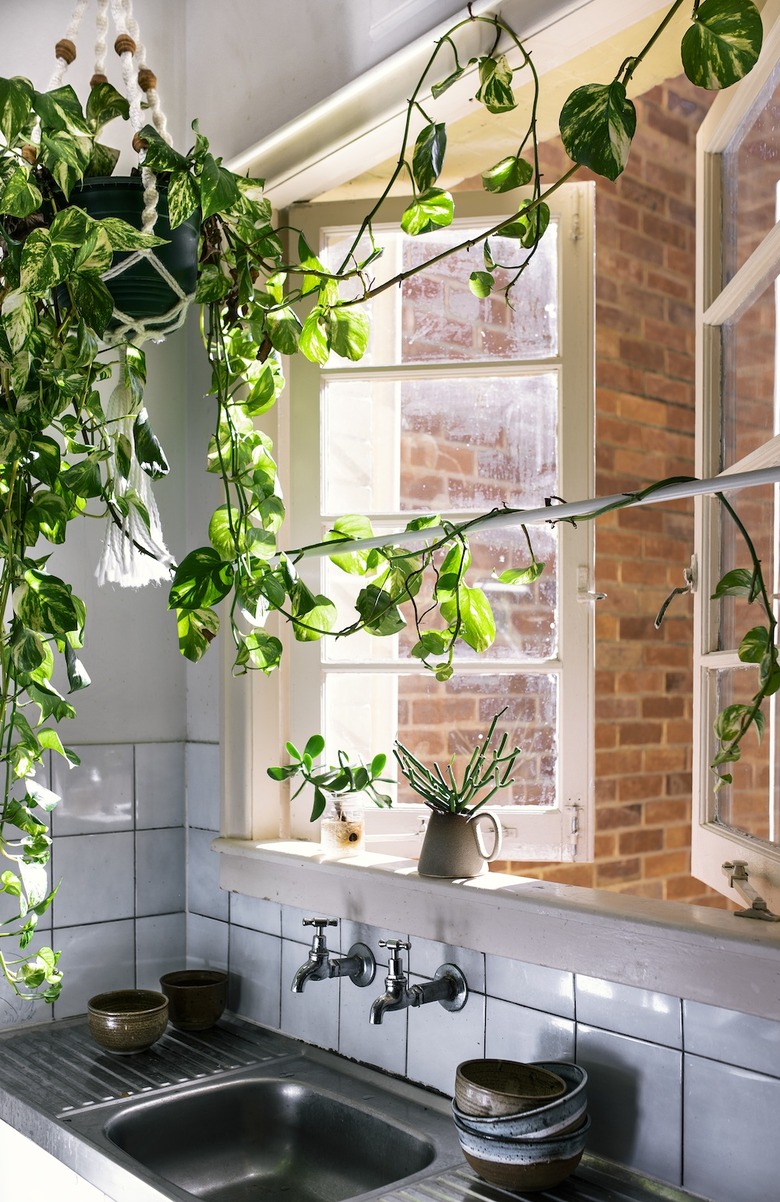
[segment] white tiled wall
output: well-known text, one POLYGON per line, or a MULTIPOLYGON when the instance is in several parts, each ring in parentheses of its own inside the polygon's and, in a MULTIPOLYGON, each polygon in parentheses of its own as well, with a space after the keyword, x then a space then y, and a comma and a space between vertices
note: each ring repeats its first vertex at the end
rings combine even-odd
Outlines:
MULTIPOLYGON (((377 980, 364 990, 338 979, 309 984, 301 995, 290 992, 293 973, 307 958, 310 936, 302 910, 219 891, 212 842, 218 827, 219 764, 217 744, 176 744, 80 749, 83 767, 53 786, 66 797, 55 818, 54 877, 62 874, 70 885, 53 903, 53 927, 40 935, 62 949, 69 987, 54 1008, 54 1018, 82 1012, 91 993, 132 983, 154 988, 162 971, 184 964, 190 964, 229 968, 231 978, 230 1008, 251 1019, 450 1094, 458 1061, 484 1055, 530 1060, 573 1059, 588 1069, 592 1127, 589 1146, 597 1152, 719 1202, 777 1202, 780 1159, 775 1117, 780 1110, 780 1023, 602 980, 596 970, 587 977, 414 937, 416 933, 366 926, 344 917, 326 934, 334 954, 345 954, 354 941, 367 942, 378 958, 377 980), (466 974, 471 993, 465 1009, 452 1015, 436 1005, 386 1015, 381 1026, 368 1024, 371 1000, 382 992, 387 957, 379 939, 408 938, 411 981, 429 979, 442 962, 456 962, 466 974), (187 846, 186 883, 182 849, 187 846)), ((0 1025, 46 1018, 50 1008, 26 1006, 0 994, 0 1025)))
POLYGON ((294 972, 307 958, 311 931, 302 927, 303 911, 237 895, 213 895, 216 878, 207 848, 218 827, 217 749, 201 745, 188 759, 198 796, 195 808, 198 829, 190 831, 190 912, 188 916, 188 957, 191 962, 229 966, 232 984, 231 1007, 251 1019, 450 1094, 457 1062, 473 1056, 503 1056, 524 1060, 573 1059, 588 1069, 592 1150, 719 1202, 777 1202, 780 1176, 780 1143, 776 1135, 776 1117, 780 1110, 780 1024, 646 990, 611 983, 594 974, 584 976, 416 938, 414 932, 369 927, 339 915, 339 925, 325 932, 335 954, 346 954, 353 941, 367 942, 378 959, 377 979, 364 990, 342 979, 310 983, 300 995, 289 990, 294 972), (408 937, 412 982, 431 977, 441 962, 456 962, 466 974, 471 992, 465 1010, 451 1015, 437 1005, 387 1014, 380 1026, 368 1025, 371 1000, 382 992, 387 955, 379 940, 408 937))

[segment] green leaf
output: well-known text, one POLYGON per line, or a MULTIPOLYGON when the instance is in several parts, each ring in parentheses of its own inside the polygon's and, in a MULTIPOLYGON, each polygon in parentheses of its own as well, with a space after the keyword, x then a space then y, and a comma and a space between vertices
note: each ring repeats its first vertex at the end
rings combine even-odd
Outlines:
POLYGON ((48 575, 35 569, 29 569, 25 574, 24 581, 14 593, 14 608, 20 619, 33 630, 61 636, 78 629, 80 624, 70 586, 57 577, 48 575))
POLYGON ((358 593, 355 605, 367 632, 372 635, 380 637, 387 637, 395 634, 406 627, 406 623, 391 593, 374 585, 369 585, 358 593))
MULTIPOLYGON (((78 247, 74 260, 73 269, 77 271, 105 272, 111 265, 113 256, 112 248, 107 234, 99 225, 94 224, 87 228, 86 236, 78 247)), ((78 237, 82 237, 79 229, 78 237)))
POLYGON ((321 734, 315 734, 310 737, 307 742, 304 749, 304 754, 310 756, 312 761, 318 758, 324 750, 325 744, 325 740, 321 734))
POLYGON ((154 480, 159 479, 167 475, 170 469, 163 449, 151 427, 146 409, 142 408, 135 420, 133 427, 133 438, 136 456, 141 467, 145 474, 154 480))
POLYGON ((119 218, 113 217, 100 219, 99 225, 105 232, 114 251, 128 251, 142 249, 147 249, 166 244, 166 239, 150 233, 145 233, 119 218))
POLYGON ((258 363, 246 375, 247 381, 251 384, 243 401, 243 405, 247 413, 253 417, 261 415, 274 405, 276 398, 276 391, 275 378, 271 365, 267 363, 262 364, 258 363))
POLYGON ((36 495, 28 513, 28 518, 47 539, 53 543, 60 544, 64 543, 67 531, 67 525, 70 515, 70 509, 61 496, 51 491, 39 491, 36 495))
POLYGON ((291 308, 285 307, 281 309, 268 311, 265 316, 265 324, 268 336, 274 349, 282 354, 289 355, 295 354, 298 349, 301 326, 300 320, 291 308))
POLYGON ((10 176, 6 182, 0 195, 0 212, 19 218, 23 218, 35 212, 40 206, 42 202, 42 194, 31 178, 29 169, 25 165, 17 168, 10 176))
POLYGON ((99 497, 102 493, 102 484, 99 461, 95 456, 87 455, 78 463, 66 469, 61 476, 63 486, 76 495, 84 498, 99 497))
POLYGON ((198 189, 189 172, 173 172, 170 178, 167 191, 167 200, 170 229, 177 228, 193 214, 198 209, 199 201, 198 189))
MULTIPOLYGON (((361 515, 350 515, 342 516, 336 520, 330 530, 326 533, 324 541, 328 542, 368 538, 372 538, 374 533, 372 525, 369 519, 361 515)), ((329 557, 331 561, 342 570, 350 574, 364 575, 367 569, 367 553, 363 551, 355 551, 342 554, 334 554, 329 557)))
POLYGON ((755 5, 748 0, 704 0, 693 13, 691 25, 683 37, 681 45, 682 61, 686 76, 697 86, 711 90, 716 90, 729 87, 749 73, 759 58, 763 39, 763 28, 761 16, 755 5))
POLYGON ((0 78, 0 129, 8 145, 13 145, 17 138, 25 129, 30 117, 33 88, 29 80, 22 77, 0 78))
POLYGON ((607 85, 591 84, 576 89, 565 102, 559 117, 560 131, 565 150, 572 160, 611 180, 616 179, 625 168, 636 126, 636 113, 633 103, 627 98, 625 86, 616 80, 607 85))
POLYGON ((520 157, 509 156, 501 160, 482 175, 483 188, 489 193, 503 193, 527 185, 533 177, 533 169, 530 163, 520 157))
POLYGON ((270 674, 278 665, 281 659, 283 648, 281 640, 261 630, 241 636, 236 657, 236 665, 241 667, 248 664, 251 668, 270 674))
POLYGON ((753 573, 745 569, 740 568, 728 572, 720 579, 710 600, 715 600, 727 596, 738 596, 754 600, 756 584, 753 573))
POLYGON ((34 672, 45 660, 45 648, 39 634, 20 623, 14 623, 12 635, 9 645, 12 663, 19 674, 26 674, 34 672))
POLYGON ((93 146, 91 155, 84 172, 85 177, 111 176, 120 156, 120 150, 95 142, 93 146))
POLYGON ((430 123, 421 130, 416 140, 413 153, 412 171, 417 191, 424 192, 429 189, 438 177, 442 169, 447 143, 446 126, 442 123, 430 123))
POLYGON ((314 596, 302 581, 296 580, 291 587, 290 596, 293 631, 294 637, 299 641, 316 641, 332 630, 336 620, 336 608, 326 596, 319 594, 314 596))
POLYGON ((769 631, 766 627, 757 626, 748 631, 741 640, 738 651, 739 659, 743 662, 760 663, 771 647, 769 631))
POLYGON ((241 198, 234 174, 222 166, 211 154, 207 154, 203 161, 201 180, 201 197, 202 221, 206 221, 209 217, 218 212, 224 212, 232 208, 241 198))
MULTIPOLYGON (((223 504, 216 509, 210 520, 208 530, 209 538, 213 547, 224 560, 229 561, 233 559, 237 552, 233 531, 240 529, 241 516, 237 508, 223 504)), ((246 549, 240 546, 239 550, 246 549)))
POLYGON ((357 309, 334 307, 329 310, 327 316, 329 327, 329 340, 331 351, 343 358, 358 362, 363 356, 367 347, 370 331, 370 324, 365 314, 357 309))
POLYGON ((320 306, 316 306, 306 318, 303 325, 299 341, 299 348, 307 359, 322 366, 326 365, 330 352, 330 345, 329 341, 330 325, 326 312, 320 306))
POLYGON ((21 259, 20 284, 23 291, 40 296, 46 295, 67 276, 71 269, 75 258, 76 248, 70 244, 55 241, 49 229, 34 229, 25 241, 21 259))
POLYGON ((168 604, 169 608, 196 610, 210 607, 224 597, 232 588, 234 573, 232 564, 224 560, 213 548, 207 547, 190 552, 178 566, 170 590, 168 604))
POLYGON ((188 611, 176 610, 179 650, 190 662, 198 662, 202 657, 219 631, 219 617, 210 607, 188 611))
POLYGON ((484 104, 489 112, 497 114, 513 110, 516 106, 512 90, 512 71, 504 55, 500 55, 496 58, 484 57, 478 60, 480 80, 480 87, 476 94, 476 99, 484 104))
POLYGON ((7 463, 19 458, 26 452, 28 445, 28 437, 25 431, 21 429, 17 420, 9 414, 0 412, 0 461, 7 463))
POLYGON ((454 202, 450 193, 439 189, 430 189, 413 200, 402 215, 401 224, 403 231, 412 237, 451 225, 454 213, 454 202))
POLYGON ((442 603, 440 607, 442 615, 448 623, 455 623, 459 614, 461 624, 458 634, 472 649, 480 653, 488 649, 494 641, 496 632, 494 615, 487 597, 481 588, 468 586, 462 582, 457 592, 457 600, 453 598, 442 603))
POLYGON ((544 562, 534 560, 528 567, 514 569, 514 568, 507 569, 495 577, 499 583, 508 585, 523 584, 530 584, 536 581, 542 574, 545 566, 544 562))
POLYGON ((745 720, 750 713, 750 706, 739 703, 725 707, 718 715, 714 725, 716 736, 724 743, 733 741, 741 733, 745 720))
POLYGON ((464 68, 459 67, 443 80, 432 86, 431 93, 434 99, 436 99, 457 82, 464 75, 464 68))
POLYGON ((113 299, 106 285, 97 272, 78 272, 72 277, 70 285, 74 303, 84 321, 99 336, 104 333, 113 315, 113 299))
POLYGON ((42 433, 31 440, 29 453, 30 463, 30 475, 52 487, 56 480, 60 469, 61 457, 59 445, 53 438, 42 433))
POLYGON ((203 305, 222 300, 230 291, 232 287, 231 281, 216 264, 207 264, 199 267, 195 299, 195 303, 203 305))
POLYGON ((469 279, 469 285, 470 289, 474 295, 481 299, 488 297, 491 293, 495 282, 493 275, 485 271, 475 271, 470 274, 469 279))
POLYGON ((17 355, 25 346, 30 335, 36 324, 36 312, 35 305, 31 298, 21 291, 15 291, 7 294, 3 301, 2 323, 12 352, 17 355))
POLYGON ((91 680, 83 665, 76 655, 74 650, 70 643, 66 643, 64 650, 69 687, 69 692, 73 693, 87 687, 91 684, 91 680))
POLYGON ((26 686, 27 695, 40 709, 40 721, 44 722, 53 717, 58 722, 66 718, 75 718, 76 714, 75 708, 62 698, 61 694, 50 684, 45 684, 32 682, 26 686))
POLYGON ((72 134, 89 135, 90 130, 87 124, 77 95, 71 85, 66 85, 43 93, 35 91, 32 98, 32 106, 39 115, 43 125, 54 131, 66 131, 72 134))
POLYGON ((448 631, 429 630, 422 633, 419 640, 411 649, 411 653, 415 658, 424 659, 431 655, 443 655, 448 652, 451 640, 451 636, 448 631))
POLYGON ((147 145, 144 161, 144 165, 156 172, 187 172, 190 164, 187 158, 168 144, 153 125, 147 124, 140 129, 139 136, 147 145))
POLYGON ((103 126, 113 119, 121 117, 125 120, 129 119, 129 101, 108 82, 101 82, 91 87, 86 107, 86 116, 95 134, 99 133, 103 126))

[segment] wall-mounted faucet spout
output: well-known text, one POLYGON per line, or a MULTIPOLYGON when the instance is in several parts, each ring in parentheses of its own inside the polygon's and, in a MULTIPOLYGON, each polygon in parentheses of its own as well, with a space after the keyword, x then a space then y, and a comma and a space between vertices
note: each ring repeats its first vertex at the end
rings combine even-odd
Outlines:
POLYGON ((376 966, 373 954, 368 946, 358 942, 351 946, 346 956, 331 959, 324 932, 324 927, 337 925, 336 919, 312 918, 303 920, 303 925, 315 928, 308 960, 297 969, 292 982, 291 989, 293 993, 302 993, 308 981, 317 981, 338 977, 347 977, 360 987, 370 986, 374 979, 376 966))
POLYGON ((402 965, 400 953, 402 949, 409 950, 410 942, 402 940, 380 940, 380 945, 389 948, 388 974, 385 979, 385 993, 373 1001, 368 1021, 373 1025, 381 1025, 385 1013, 412 1007, 416 1007, 435 1001, 451 1012, 465 1007, 468 995, 468 985, 462 972, 456 965, 446 964, 439 966, 431 981, 410 986, 402 965))

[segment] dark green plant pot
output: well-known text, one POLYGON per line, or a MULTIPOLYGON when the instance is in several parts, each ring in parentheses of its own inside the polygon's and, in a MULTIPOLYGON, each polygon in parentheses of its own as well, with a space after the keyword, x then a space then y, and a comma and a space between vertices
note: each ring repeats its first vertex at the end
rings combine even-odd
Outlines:
MULTIPOLYGON (((163 333, 164 319, 179 299, 169 284, 148 260, 142 259, 123 272, 105 281, 114 301, 115 307, 134 321, 139 321, 151 328, 157 328, 154 322, 160 318, 163 333)), ((143 208, 143 185, 140 177, 93 177, 72 190, 70 202, 84 209, 95 219, 118 217, 137 229, 141 229, 143 208)), ((157 219, 153 233, 167 240, 166 244, 155 248, 154 253, 185 294, 194 294, 197 281, 197 260, 199 225, 199 214, 195 213, 173 231, 169 226, 166 187, 158 184, 159 197, 157 219)), ((128 258, 128 252, 116 252, 113 262, 114 267, 128 258)))

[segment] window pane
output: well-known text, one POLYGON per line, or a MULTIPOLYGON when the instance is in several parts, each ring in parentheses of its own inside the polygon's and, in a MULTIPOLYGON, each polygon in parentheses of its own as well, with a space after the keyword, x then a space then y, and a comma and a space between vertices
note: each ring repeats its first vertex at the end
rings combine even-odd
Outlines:
POLYGON ((386 380, 328 380, 322 393, 324 513, 359 513, 486 511, 497 505, 539 507, 547 496, 557 492, 558 374, 550 372, 532 376, 386 380))
MULTIPOLYGON (((372 333, 367 355, 361 361, 362 366, 495 359, 534 359, 551 357, 558 353, 558 312, 557 221, 552 220, 522 277, 522 303, 509 307, 500 292, 530 256, 515 239, 491 238, 492 259, 501 266, 495 272, 496 288, 490 298, 478 299, 467 284, 471 272, 485 269, 480 248, 460 250, 418 276, 409 277, 400 288, 392 288, 371 302, 372 333)), ((486 225, 459 223, 448 230, 412 238, 392 229, 377 230, 377 241, 383 248, 383 256, 369 266, 368 272, 377 284, 411 269, 479 234, 486 225)), ((321 254, 326 265, 339 266, 350 245, 353 234, 342 230, 324 231, 321 254)), ((369 245, 365 238, 357 254, 368 255, 369 245)))
MULTIPOLYGON (((778 842, 780 837, 778 827, 780 796, 776 748, 775 699, 773 698, 767 712, 767 728, 760 742, 754 731, 749 732, 742 744, 741 758, 736 764, 727 766, 733 777, 733 784, 723 787, 716 795, 716 822, 757 838, 778 842)), ((756 689, 756 669, 736 669, 716 672, 716 692, 718 712, 727 706, 737 703, 749 704, 756 689)))
POLYGON ((724 283, 733 276, 776 222, 776 192, 779 174, 780 146, 780 66, 777 66, 769 82, 758 110, 723 156, 724 211, 724 283))
MULTIPOLYGON (((523 532, 515 527, 474 532, 469 541, 472 561, 467 578, 469 585, 477 585, 485 591, 494 613, 497 634, 493 645, 478 658, 497 660, 541 661, 556 657, 558 650, 557 527, 531 526, 529 533, 534 554, 545 566, 543 574, 532 584, 499 585, 494 576, 510 568, 526 567, 531 559, 523 532)), ((407 603, 401 609, 409 625, 397 636, 377 637, 362 633, 340 640, 331 638, 323 640, 322 651, 325 663, 408 661, 411 648, 418 639, 411 605, 407 603)), ((353 619, 355 598, 364 584, 363 577, 351 576, 324 560, 322 591, 336 603, 340 615, 339 626, 344 627, 353 619)), ((459 663, 478 659, 477 653, 461 643, 456 659, 459 663)), ((430 596, 422 589, 416 600, 418 613, 423 614, 430 604, 430 596)), ((423 628, 439 627, 442 621, 433 613, 423 628)))
POLYGON ((729 467, 772 437, 778 431, 776 304, 775 287, 769 287, 738 321, 722 329, 722 467, 729 467))
MULTIPOLYGON (((769 596, 778 592, 778 568, 777 555, 778 533, 778 486, 767 485, 729 494, 727 499, 747 531, 754 545, 769 596)), ((717 650, 735 650, 749 628, 763 623, 763 612, 757 599, 751 603, 746 598, 729 596, 719 601, 717 650)), ((721 575, 740 567, 752 575, 753 565, 746 544, 737 526, 728 513, 723 512, 721 518, 721 575)), ((718 505, 714 499, 710 504, 718 505)))
MULTIPOLYGON (((507 747, 520 746, 524 754, 515 767, 513 785, 495 795, 489 805, 529 805, 550 807, 556 805, 557 703, 557 678, 555 674, 462 674, 443 685, 430 675, 404 675, 391 680, 378 674, 329 672, 325 679, 324 718, 326 745, 362 754, 365 759, 380 751, 390 756, 395 735, 426 765, 438 762, 443 771, 451 760, 458 780, 477 740, 485 737, 493 715, 506 707, 496 730, 508 733, 507 747), (384 733, 376 727, 377 701, 383 694, 390 704, 385 706, 384 733), (377 742, 367 746, 369 730, 377 742)), ((405 783, 398 788, 398 804, 420 802, 405 783)), ((398 775, 391 757, 389 776, 398 775)))

